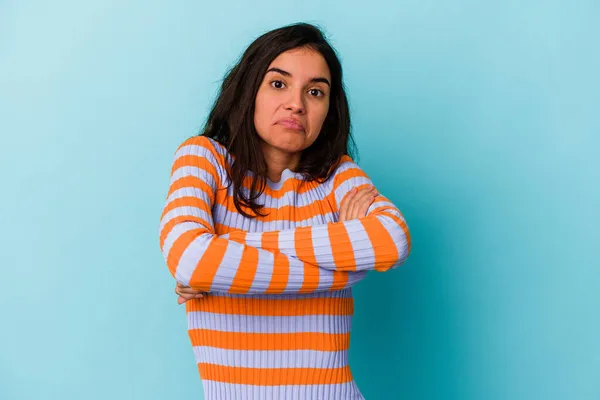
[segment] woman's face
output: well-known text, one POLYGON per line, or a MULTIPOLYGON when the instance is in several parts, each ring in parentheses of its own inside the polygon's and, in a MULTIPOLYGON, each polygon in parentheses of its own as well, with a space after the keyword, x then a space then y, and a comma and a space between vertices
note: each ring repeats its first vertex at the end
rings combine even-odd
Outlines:
POLYGON ((310 146, 317 138, 329 109, 331 76, 327 63, 320 53, 308 48, 298 48, 281 53, 269 66, 257 93, 255 103, 254 124, 260 138, 269 146, 280 151, 291 153, 299 152, 310 146))

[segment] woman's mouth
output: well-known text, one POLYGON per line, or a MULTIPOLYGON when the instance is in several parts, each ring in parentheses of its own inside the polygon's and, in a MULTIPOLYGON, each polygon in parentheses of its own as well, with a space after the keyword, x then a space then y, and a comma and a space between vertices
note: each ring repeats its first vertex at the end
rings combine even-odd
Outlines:
POLYGON ((300 122, 294 119, 290 118, 287 118, 277 121, 277 124, 281 125, 286 128, 293 130, 302 131, 304 130, 304 128, 300 122))

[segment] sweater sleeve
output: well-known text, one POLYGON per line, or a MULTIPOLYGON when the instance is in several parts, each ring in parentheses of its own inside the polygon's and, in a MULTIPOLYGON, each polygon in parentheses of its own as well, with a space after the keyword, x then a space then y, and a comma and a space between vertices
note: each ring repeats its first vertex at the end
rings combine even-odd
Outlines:
POLYGON ((342 289, 353 285, 365 277, 366 273, 356 272, 331 271, 289 256, 275 249, 267 250, 270 246, 265 242, 262 248, 240 243, 244 233, 239 231, 238 240, 228 240, 215 234, 212 211, 218 189, 222 189, 222 156, 216 150, 208 137, 195 136, 183 142, 176 151, 171 171, 170 187, 160 220, 159 236, 161 250, 171 275, 180 283, 201 291, 222 291, 241 294, 274 294, 307 293, 342 289))
MULTIPOLYGON (((369 208, 365 217, 351 220, 285 230, 244 234, 238 231, 231 232, 223 237, 245 242, 272 251, 278 250, 289 256, 330 270, 345 271, 362 271, 373 270, 381 272, 396 268, 404 263, 410 252, 411 244, 410 234, 404 217, 397 207, 382 195, 378 194, 369 208), (260 245, 265 242, 268 246, 260 245)), ((359 189, 374 185, 363 170, 348 156, 344 156, 340 165, 335 172, 329 197, 331 205, 335 205, 335 215, 339 220, 339 211, 342 200, 354 186, 359 189)))

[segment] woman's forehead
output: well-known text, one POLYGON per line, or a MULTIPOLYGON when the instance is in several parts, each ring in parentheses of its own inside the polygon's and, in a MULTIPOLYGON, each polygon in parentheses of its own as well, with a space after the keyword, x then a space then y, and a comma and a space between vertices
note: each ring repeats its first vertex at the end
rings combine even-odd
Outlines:
POLYGON ((311 79, 315 76, 323 76, 330 79, 330 73, 329 68, 323 56, 315 50, 303 48, 299 48, 286 51, 278 55, 269 66, 267 70, 276 69, 285 72, 282 74, 297 78, 304 78, 311 79))

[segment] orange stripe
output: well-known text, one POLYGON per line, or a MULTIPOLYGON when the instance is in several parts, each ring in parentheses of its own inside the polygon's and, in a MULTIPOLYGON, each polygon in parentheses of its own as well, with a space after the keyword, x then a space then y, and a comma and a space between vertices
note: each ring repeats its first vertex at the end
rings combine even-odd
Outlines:
POLYGON ((269 316, 288 316, 311 315, 353 315, 353 298, 296 298, 292 299, 286 298, 268 299, 264 299, 252 297, 224 297, 214 294, 210 294, 200 299, 193 299, 186 302, 186 312, 204 311, 223 314, 246 315, 269 316))
MULTIPOLYGON (((237 227, 230 227, 226 225, 221 224, 217 222, 214 222, 215 231, 218 235, 231 234, 234 232, 239 230, 239 228, 237 227)), ((232 239, 231 237, 230 235, 230 239, 232 239)))
POLYGON ((189 286, 200 291, 209 291, 213 280, 225 254, 228 245, 228 241, 224 239, 220 239, 215 236, 211 240, 206 248, 191 277, 189 286))
MULTIPOLYGON (((335 176, 335 181, 333 189, 334 193, 341 184, 350 179, 358 177, 363 177, 368 179, 368 177, 364 171, 358 168, 349 168, 342 172, 337 173, 335 176)), ((368 184, 363 184, 357 187, 361 188, 360 187, 364 186, 372 186, 368 184)))
POLYGON ((211 232, 206 228, 210 226, 208 221, 198 217, 185 215, 181 216, 175 217, 170 220, 163 227, 159 235, 160 237, 160 248, 162 249, 167 236, 176 225, 183 222, 196 222, 204 226, 204 229, 199 228, 195 230, 197 235, 211 232))
POLYGON ((407 243, 407 251, 410 255, 412 240, 411 242, 411 237, 410 232, 406 223, 406 222, 397 216, 393 214, 383 212, 378 215, 384 215, 389 217, 393 219, 402 229, 406 237, 407 243))
MULTIPOLYGON (((270 294, 281 294, 285 289, 288 282, 290 269, 289 264, 289 260, 282 254, 276 251, 274 255, 274 259, 273 272, 270 284, 265 293, 270 294)), ((263 232, 261 240, 261 247, 264 249, 278 249, 279 231, 272 231, 270 232, 263 232)))
POLYGON ((211 175, 215 183, 219 185, 220 181, 219 177, 216 173, 216 166, 212 164, 209 160, 200 155, 193 155, 183 155, 174 160, 171 170, 171 176, 178 169, 182 167, 191 166, 197 167, 201 169, 205 172, 211 175))
MULTIPOLYGON (((210 152, 217 161, 222 165, 224 164, 224 158, 215 148, 215 144, 211 140, 211 139, 205 136, 200 135, 196 135, 191 137, 187 139, 178 147, 176 152, 182 148, 189 145, 196 145, 202 147, 210 152)), ((222 148, 225 148, 220 143, 216 142, 216 144, 222 148)))
POLYGON ((268 232, 263 232, 262 236, 261 247, 264 249, 274 251, 279 251, 279 231, 266 231, 268 232))
POLYGON ((229 236, 229 240, 242 244, 245 244, 246 237, 247 235, 247 231, 236 230, 236 231, 231 232, 229 236))
POLYGON ((349 277, 350 276, 346 273, 340 272, 341 273, 335 272, 333 274, 333 282, 331 287, 330 290, 336 290, 345 288, 348 283, 349 277))
POLYGON ((374 269, 379 272, 386 271, 391 268, 398 259, 399 256, 397 248, 390 234, 376 217, 369 217, 360 220, 364 227, 369 237, 373 248, 375 259, 375 264, 374 269))
POLYGON ((348 281, 348 272, 342 271, 332 271, 333 281, 332 285, 329 290, 336 290, 343 289, 345 288, 348 281))
POLYGON ((289 261, 287 257, 283 254, 279 252, 274 252, 274 261, 272 277, 269 285, 265 293, 268 294, 280 294, 284 292, 287 286, 289 278, 290 268, 289 261))
POLYGON ((344 224, 342 223, 330 223, 328 226, 328 231, 334 260, 337 270, 348 271, 356 271, 356 263, 353 249, 349 235, 344 224))
MULTIPOLYGON (((261 248, 274 254, 274 263, 272 277, 268 289, 264 292, 267 294, 280 294, 284 292, 288 285, 290 269, 288 257, 281 253, 278 249, 279 231, 268 231, 261 234, 261 248)), ((311 293, 317 291, 320 278, 320 272, 314 254, 314 249, 310 248, 311 252, 306 255, 309 258, 311 253, 313 265, 301 260, 304 268, 303 285, 298 291, 300 293, 311 293)), ((347 272, 337 271, 333 271, 333 282, 329 290, 337 290, 345 288, 349 279, 347 272)), ((248 245, 245 240, 247 232, 238 230, 233 230, 229 232, 229 240, 248 245)), ((303 241, 303 245, 307 245, 307 241, 303 241)))
POLYGON ((185 232, 178 237, 173 244, 169 252, 166 262, 170 272, 174 277, 181 256, 185 250, 193 240, 201 234, 205 232, 202 231, 204 230, 196 229, 185 232))
POLYGON ((178 207, 184 207, 186 206, 198 208, 212 215, 210 207, 205 201, 198 197, 190 196, 184 196, 172 200, 167 204, 165 206, 162 213, 161 218, 170 211, 178 207))
POLYGON ((198 368, 201 379, 237 384, 259 385, 264 386, 291 385, 341 384, 354 380, 349 366, 337 368, 260 368, 232 367, 206 363, 198 363, 198 368))
POLYGON ((197 188, 202 190, 208 195, 211 200, 211 204, 214 203, 214 194, 211 188, 206 181, 194 176, 189 175, 177 179, 171 184, 168 191, 167 198, 170 194, 176 190, 187 187, 197 188))
POLYGON ((408 251, 410 254, 411 246, 411 238, 410 231, 404 219, 403 220, 393 213, 385 212, 388 210, 392 210, 397 213, 398 213, 404 218, 402 212, 386 197, 380 194, 373 200, 373 203, 377 202, 382 201, 390 203, 390 205, 386 205, 376 208, 369 213, 369 216, 376 216, 380 215, 383 216, 387 216, 394 220, 401 228, 406 236, 408 251))
POLYGON ((188 333, 191 340, 192 346, 208 346, 222 349, 239 350, 302 350, 335 351, 348 350, 350 339, 350 333, 295 332, 293 333, 259 333, 233 332, 204 329, 190 329, 188 333))
MULTIPOLYGON (((201 140, 201 145, 210 151, 214 158, 218 161, 221 166, 225 166, 225 159, 223 155, 216 150, 215 145, 209 138, 205 138, 203 137, 202 136, 203 140, 201 140)), ((216 145, 219 146, 223 147, 220 143, 216 142, 216 145)))
MULTIPOLYGON (((299 227, 295 229, 294 245, 297 257, 305 262, 316 266, 317 264, 314 252, 314 248, 312 238, 312 227, 299 227)), ((320 276, 318 268, 308 268, 305 264, 304 273, 304 281, 299 293, 310 293, 318 288, 320 276)))
MULTIPOLYGON (((245 246, 243 250, 242 257, 238 269, 230 287, 229 292, 246 293, 250 288, 255 278, 259 260, 258 253, 258 249, 250 246, 245 246)), ((240 231, 240 236, 237 242, 244 244, 246 232, 240 231)))

